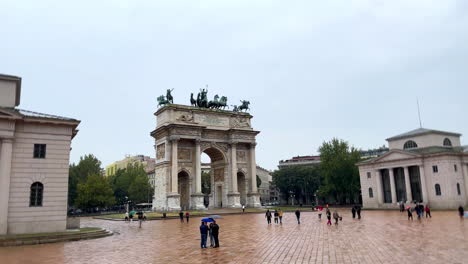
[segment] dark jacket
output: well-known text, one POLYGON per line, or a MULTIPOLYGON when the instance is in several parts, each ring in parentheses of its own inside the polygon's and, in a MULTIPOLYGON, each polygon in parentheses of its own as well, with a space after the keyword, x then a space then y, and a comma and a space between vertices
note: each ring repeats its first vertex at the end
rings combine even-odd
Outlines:
POLYGON ((300 217, 300 212, 301 211, 297 210, 295 212, 296 217, 300 217))
POLYGON ((214 234, 215 236, 219 234, 219 227, 218 225, 214 223, 211 227, 212 232, 213 236, 214 234))
POLYGON ((208 228, 209 229, 207 225, 201 225, 200 228, 200 233, 202 234, 206 234, 207 236, 208 232, 208 228))

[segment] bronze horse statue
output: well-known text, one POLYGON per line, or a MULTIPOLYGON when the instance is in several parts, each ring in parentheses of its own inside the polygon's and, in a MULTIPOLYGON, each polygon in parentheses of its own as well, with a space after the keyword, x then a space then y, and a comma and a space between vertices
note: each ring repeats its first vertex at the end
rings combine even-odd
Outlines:
POLYGON ((240 102, 242 103, 238 108, 239 111, 245 110, 246 113, 248 109, 249 110, 250 110, 249 107, 250 102, 245 100, 241 100, 240 102))

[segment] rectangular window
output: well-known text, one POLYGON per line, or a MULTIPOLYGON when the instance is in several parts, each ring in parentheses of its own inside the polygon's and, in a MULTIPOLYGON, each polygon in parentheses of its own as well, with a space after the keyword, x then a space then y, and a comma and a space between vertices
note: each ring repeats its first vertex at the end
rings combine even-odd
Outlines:
POLYGON ((46 144, 34 144, 34 152, 33 157, 36 158, 40 158, 44 159, 46 156, 46 144))
POLYGON ((433 167, 432 165, 433 171, 434 173, 438 173, 438 167, 439 166, 435 165, 433 167))
POLYGON ((458 165, 454 164, 454 171, 457 172, 457 166, 458 165))
POLYGON ((369 172, 367 172, 367 178, 370 179, 371 177, 371 173, 369 172))

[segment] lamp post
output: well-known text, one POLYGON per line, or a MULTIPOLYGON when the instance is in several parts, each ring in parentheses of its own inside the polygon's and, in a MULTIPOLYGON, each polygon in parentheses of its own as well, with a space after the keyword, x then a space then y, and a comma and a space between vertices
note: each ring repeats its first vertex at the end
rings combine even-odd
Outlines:
POLYGON ((126 212, 129 213, 129 201, 127 196, 125 196, 126 202, 126 212))
POLYGON ((292 206, 294 206, 294 199, 295 195, 293 195, 294 192, 293 191, 289 191, 290 196, 291 200, 292 206))

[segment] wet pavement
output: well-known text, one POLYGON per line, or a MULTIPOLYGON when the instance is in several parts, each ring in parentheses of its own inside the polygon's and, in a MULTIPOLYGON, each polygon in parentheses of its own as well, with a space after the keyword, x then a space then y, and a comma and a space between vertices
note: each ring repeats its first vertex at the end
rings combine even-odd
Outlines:
POLYGON ((161 220, 145 222, 140 230, 137 222, 107 221, 82 218, 82 226, 94 226, 105 227, 117 233, 113 236, 100 239, 42 245, 0 248, 0 263, 14 264, 19 263, 97 263, 101 264, 110 263, 468 263, 468 219, 460 220, 455 211, 447 212, 434 212, 431 219, 408 221, 405 214, 394 211, 363 211, 363 218, 359 220, 351 218, 351 212, 342 210, 343 220, 338 226, 327 226, 325 218, 318 222, 317 213, 311 212, 302 213, 302 223, 298 226, 293 213, 285 213, 282 225, 267 225, 263 214, 229 215, 218 221, 220 228, 220 248, 200 249, 200 242, 198 226, 201 218, 191 218, 189 224, 181 223, 177 220, 161 220))

